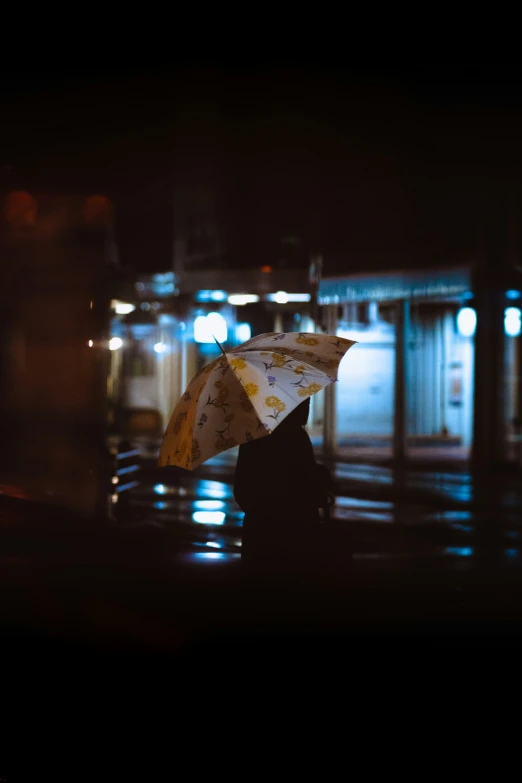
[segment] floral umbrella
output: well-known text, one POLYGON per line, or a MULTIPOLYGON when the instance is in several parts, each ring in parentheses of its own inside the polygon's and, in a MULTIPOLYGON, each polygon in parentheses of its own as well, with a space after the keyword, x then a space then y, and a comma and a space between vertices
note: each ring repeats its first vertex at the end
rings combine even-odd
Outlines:
POLYGON ((258 336, 229 351, 223 350, 220 356, 202 369, 191 382, 175 409, 166 431, 160 452, 159 466, 175 465, 192 470, 219 453, 253 439, 269 435, 304 399, 313 395, 337 379, 338 366, 345 354, 356 341, 325 335, 306 333, 267 333, 258 336))

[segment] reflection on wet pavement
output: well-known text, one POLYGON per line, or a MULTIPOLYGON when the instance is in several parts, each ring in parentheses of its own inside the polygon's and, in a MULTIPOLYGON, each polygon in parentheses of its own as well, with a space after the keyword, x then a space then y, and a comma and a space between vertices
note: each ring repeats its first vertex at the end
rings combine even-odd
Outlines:
MULTIPOLYGON (((434 489, 448 501, 455 501, 457 508, 434 509, 426 499, 415 497, 415 505, 408 501, 372 500, 350 496, 348 491, 337 497, 331 515, 337 528, 349 531, 352 550, 346 557, 354 561, 402 561, 416 559, 442 561, 473 561, 476 554, 475 535, 482 524, 492 517, 489 509, 463 509, 458 506, 472 495, 472 481, 468 474, 439 473, 424 472, 417 477, 409 475, 408 486, 434 489)), ((183 562, 202 563, 228 563, 240 558, 243 514, 234 501, 230 477, 222 481, 186 473, 173 479, 170 475, 159 481, 143 484, 134 491, 133 505, 141 509, 145 517, 176 533, 183 562)), ((500 528, 507 547, 502 550, 504 559, 512 565, 520 561, 518 545, 521 536, 519 516, 509 502, 497 514, 495 523, 500 528)), ((377 466, 336 465, 336 478, 349 476, 353 480, 389 484, 394 483, 394 471, 377 466)))
MULTIPOLYGON (((491 481, 476 477, 464 468, 457 470, 432 470, 424 468, 406 467, 397 468, 380 465, 337 461, 329 466, 343 495, 351 497, 370 492, 374 497, 401 494, 405 497, 413 497, 450 506, 474 504, 478 507, 491 508, 500 504, 506 509, 511 508, 514 512, 522 506, 522 486, 518 480, 509 475, 498 477, 491 481)), ((215 476, 227 484, 232 481, 237 457, 237 449, 233 449, 215 457, 199 469, 200 475, 215 476)), ((316 457, 322 462, 319 452, 316 457)))

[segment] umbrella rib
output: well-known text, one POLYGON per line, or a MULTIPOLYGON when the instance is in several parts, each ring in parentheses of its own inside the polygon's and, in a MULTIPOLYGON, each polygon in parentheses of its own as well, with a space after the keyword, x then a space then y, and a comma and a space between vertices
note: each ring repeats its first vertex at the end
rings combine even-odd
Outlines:
POLYGON ((235 369, 229 364, 230 370, 231 370, 236 381, 240 386, 242 391, 246 394, 246 398, 253 412, 259 423, 260 423, 266 428, 261 418, 261 416, 251 399, 246 393, 245 388, 242 382, 235 369))

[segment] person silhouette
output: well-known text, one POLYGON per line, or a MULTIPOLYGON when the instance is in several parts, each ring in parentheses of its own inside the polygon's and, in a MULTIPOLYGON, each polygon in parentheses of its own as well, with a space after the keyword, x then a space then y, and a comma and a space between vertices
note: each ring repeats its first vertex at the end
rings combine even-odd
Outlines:
POLYGON ((285 418, 277 428, 268 436, 245 443, 239 449, 234 485, 234 498, 244 513, 242 551, 242 561, 245 565, 273 571, 280 568, 285 572, 297 569, 306 573, 310 566, 312 530, 320 521, 319 508, 327 508, 331 484, 328 469, 316 462, 311 440, 304 428, 308 420, 310 408, 309 397, 285 418))

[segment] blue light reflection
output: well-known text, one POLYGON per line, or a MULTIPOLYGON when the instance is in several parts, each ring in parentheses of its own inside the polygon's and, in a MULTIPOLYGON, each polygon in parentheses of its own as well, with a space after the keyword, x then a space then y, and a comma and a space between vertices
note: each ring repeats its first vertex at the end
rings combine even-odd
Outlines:
POLYGON ((445 551, 448 554, 454 555, 462 557, 470 557, 473 553, 473 548, 469 547, 447 547, 445 551))
POLYGON ((225 518, 225 513, 221 511, 195 511, 192 516, 193 521, 200 524, 215 525, 220 525, 224 524, 225 518))

